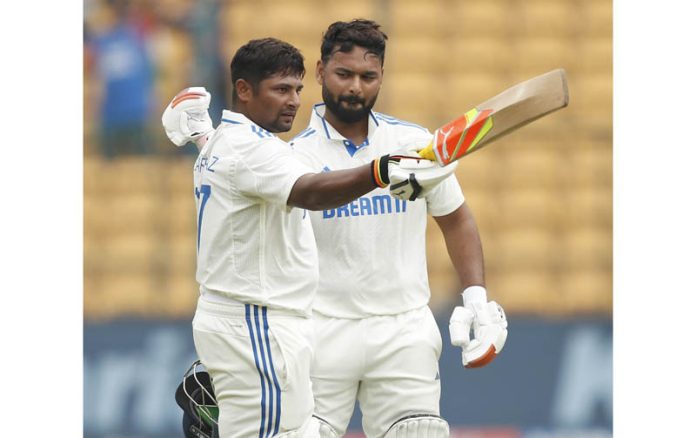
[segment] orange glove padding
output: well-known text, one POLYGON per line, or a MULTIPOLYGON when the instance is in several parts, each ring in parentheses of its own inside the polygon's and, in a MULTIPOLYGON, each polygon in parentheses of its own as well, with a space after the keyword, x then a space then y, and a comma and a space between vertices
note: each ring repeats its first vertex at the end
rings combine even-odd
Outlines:
POLYGON ((210 118, 208 112, 211 96, 204 87, 189 87, 179 92, 166 107, 162 116, 162 122, 166 133, 169 139, 177 146, 183 146, 190 141, 196 143, 198 147, 202 147, 207 137, 214 129, 210 118))
POLYGON ((507 320, 502 307, 493 301, 487 302, 485 287, 477 286, 468 287, 462 294, 464 305, 455 308, 451 317, 449 327, 451 344, 462 348, 462 363, 467 368, 483 367, 489 363, 501 352, 507 337, 507 320), (470 334, 471 330, 475 336, 471 339, 470 334))

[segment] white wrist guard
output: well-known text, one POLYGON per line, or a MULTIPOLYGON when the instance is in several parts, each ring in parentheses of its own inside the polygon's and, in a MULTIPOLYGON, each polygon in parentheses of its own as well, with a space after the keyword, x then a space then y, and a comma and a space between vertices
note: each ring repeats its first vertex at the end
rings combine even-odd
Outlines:
MULTIPOLYGON (((214 129, 208 112, 211 96, 204 87, 189 87, 178 93, 167 106, 164 111, 162 117, 162 122, 166 133, 169 139, 177 146, 181 147, 190 141, 200 143, 197 141, 211 133, 214 129)), ((197 144, 200 148, 203 145, 197 144)))
POLYGON ((452 345, 462 347, 462 364, 468 368, 482 367, 491 362, 504 346, 507 336, 507 320, 503 308, 493 301, 488 302, 485 288, 478 286, 471 286, 462 293, 464 306, 456 306, 450 319, 449 330, 452 345), (473 339, 469 336, 473 330, 473 339))

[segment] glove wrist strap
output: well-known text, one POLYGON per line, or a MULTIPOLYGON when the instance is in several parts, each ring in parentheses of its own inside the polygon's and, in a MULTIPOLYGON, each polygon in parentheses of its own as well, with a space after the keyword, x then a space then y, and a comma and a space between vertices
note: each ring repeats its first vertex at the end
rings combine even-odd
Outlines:
POLYGON ((468 303, 480 302, 485 303, 487 302, 487 292, 485 287, 478 285, 466 287, 462 294, 464 305, 468 303))
POLYGON ((373 160, 373 173, 372 171, 373 181, 376 186, 381 188, 385 187, 389 185, 388 164, 390 156, 389 155, 385 155, 377 159, 373 160))

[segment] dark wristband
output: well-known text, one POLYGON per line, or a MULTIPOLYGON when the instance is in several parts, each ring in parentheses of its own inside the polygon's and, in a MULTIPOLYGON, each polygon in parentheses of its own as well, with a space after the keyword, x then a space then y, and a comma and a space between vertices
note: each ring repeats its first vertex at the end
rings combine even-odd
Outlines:
POLYGON ((386 154, 378 159, 373 160, 373 170, 372 175, 374 184, 378 187, 382 188, 389 185, 388 166, 390 155, 386 154))

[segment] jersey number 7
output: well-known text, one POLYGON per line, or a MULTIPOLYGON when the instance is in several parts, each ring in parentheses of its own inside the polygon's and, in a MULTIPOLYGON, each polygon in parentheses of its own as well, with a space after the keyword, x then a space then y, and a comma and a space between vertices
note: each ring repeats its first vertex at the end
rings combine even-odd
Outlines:
POLYGON ((197 251, 200 246, 200 240, 202 224, 202 220, 204 209, 209 198, 211 193, 211 185, 202 184, 200 190, 195 187, 195 195, 199 202, 198 222, 197 239, 197 251), (200 198, 202 194, 202 199, 200 198))

